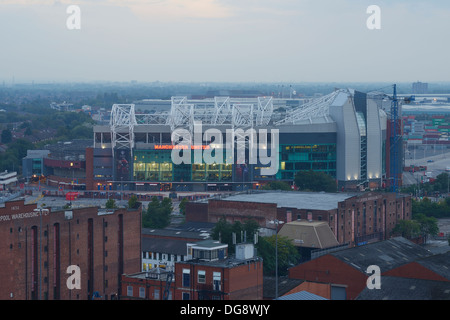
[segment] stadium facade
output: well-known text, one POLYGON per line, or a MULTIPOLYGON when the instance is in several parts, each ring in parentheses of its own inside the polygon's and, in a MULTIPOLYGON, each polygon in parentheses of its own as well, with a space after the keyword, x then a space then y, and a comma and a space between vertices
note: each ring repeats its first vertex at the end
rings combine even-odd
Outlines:
POLYGON ((134 104, 112 105, 110 124, 94 126, 94 142, 92 150, 86 153, 86 168, 92 167, 92 180, 86 175, 87 189, 106 189, 148 191, 166 190, 183 191, 232 191, 259 187, 270 181, 285 181, 292 184, 296 171, 309 170, 324 172, 336 179, 339 189, 377 188, 383 186, 389 179, 385 172, 389 165, 388 114, 381 108, 381 97, 348 89, 338 89, 326 96, 294 103, 269 97, 244 98, 216 97, 212 99, 193 100, 186 97, 172 97, 168 110, 141 113, 137 112, 134 104), (191 137, 200 137, 191 146, 190 151, 192 162, 174 163, 173 155, 180 152, 177 147, 180 129, 191 137), (256 162, 251 162, 251 131, 257 134, 259 152, 263 149, 272 160, 277 159, 277 172, 269 175, 264 173, 268 163, 258 158, 256 162), (224 148, 214 148, 214 153, 227 161, 212 163, 196 156, 196 152, 201 152, 213 147, 217 140, 217 136, 212 137, 207 133, 212 129, 221 131, 221 144, 224 148), (245 151, 245 162, 236 161, 236 152, 229 156, 225 151, 230 147, 245 151), (200 127, 202 132, 194 132, 200 127))

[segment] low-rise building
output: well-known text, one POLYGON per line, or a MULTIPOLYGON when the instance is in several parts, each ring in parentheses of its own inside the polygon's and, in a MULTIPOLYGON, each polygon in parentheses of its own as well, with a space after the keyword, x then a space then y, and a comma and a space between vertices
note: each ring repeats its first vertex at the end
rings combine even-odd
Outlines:
POLYGON ((7 190, 8 188, 16 185, 18 181, 17 176, 17 172, 11 172, 5 171, 1 173, 0 174, 0 191, 3 190, 7 190))
POLYGON ((261 300, 263 296, 263 259, 254 255, 254 248, 252 244, 238 244, 236 250, 236 256, 228 257, 228 245, 209 239, 185 245, 187 260, 175 262, 175 268, 173 273, 159 268, 135 274, 127 274, 122 276, 123 283, 121 299, 174 300, 261 300))
POLYGON ((367 281, 372 272, 369 272, 369 267, 374 266, 378 267, 380 272, 379 275, 383 277, 397 268, 427 257, 431 257, 432 253, 421 246, 417 245, 406 239, 401 237, 391 238, 391 239, 336 251, 319 257, 298 265, 289 269, 289 277, 306 281, 324 283, 330 284, 332 289, 332 299, 344 299, 351 300, 356 299, 361 292, 367 287, 367 281))

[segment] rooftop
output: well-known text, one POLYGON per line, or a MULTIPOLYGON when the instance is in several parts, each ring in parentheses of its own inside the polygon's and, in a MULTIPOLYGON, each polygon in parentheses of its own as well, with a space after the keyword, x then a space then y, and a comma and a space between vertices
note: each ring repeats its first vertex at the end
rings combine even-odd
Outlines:
POLYGON ((332 210, 337 208, 339 202, 349 199, 357 194, 341 193, 308 192, 296 192, 292 191, 286 192, 280 192, 274 191, 266 192, 262 192, 234 195, 221 199, 227 201, 259 202, 262 203, 275 203, 279 208, 283 207, 300 209, 323 210, 332 210))
MULTIPOLYGON (((278 291, 279 297, 289 292, 304 282, 304 280, 296 279, 291 279, 287 276, 279 276, 278 283, 278 291)), ((274 299, 276 294, 275 285, 276 287, 276 281, 275 277, 264 276, 263 281, 263 296, 268 299, 274 299)))
POLYGON ((198 248, 217 248, 228 247, 228 245, 215 240, 208 239, 208 240, 199 241, 191 245, 198 248))
POLYGON ((302 291, 298 292, 283 296, 278 298, 277 300, 328 300, 328 299, 306 291, 302 291))
POLYGON ((376 290, 371 290, 366 288, 358 295, 357 300, 450 300, 450 282, 405 278, 399 277, 383 276, 381 282, 381 288, 376 290))
POLYGON ((190 242, 185 240, 168 239, 150 238, 146 237, 142 237, 142 251, 147 252, 160 252, 164 253, 177 255, 181 255, 185 256, 187 253, 187 244, 190 242))
POLYGON ((448 252, 431 256, 426 257, 422 259, 415 261, 430 270, 436 273, 449 280, 450 282, 450 251, 448 251, 448 252))
POLYGON ((155 268, 145 272, 141 272, 133 274, 127 274, 126 276, 131 278, 142 279, 148 279, 155 280, 166 281, 168 276, 171 272, 166 271, 163 269, 159 268, 155 268))
POLYGON ((284 224, 279 232, 279 235, 287 237, 292 240, 294 245, 296 246, 320 249, 334 247, 340 245, 336 238, 336 237, 326 222, 314 221, 295 221, 284 224))
POLYGON ((370 265, 375 265, 379 266, 382 273, 413 261, 433 255, 430 251, 423 248, 402 237, 397 237, 388 240, 376 242, 361 246, 342 250, 331 253, 330 254, 354 267, 360 271, 365 273, 367 269, 370 265))
POLYGON ((160 237, 184 238, 196 240, 195 239, 201 240, 206 239, 210 237, 210 230, 198 228, 199 229, 185 229, 187 230, 182 229, 178 230, 179 229, 160 229, 146 228, 142 228, 142 234, 145 238, 145 235, 160 237))

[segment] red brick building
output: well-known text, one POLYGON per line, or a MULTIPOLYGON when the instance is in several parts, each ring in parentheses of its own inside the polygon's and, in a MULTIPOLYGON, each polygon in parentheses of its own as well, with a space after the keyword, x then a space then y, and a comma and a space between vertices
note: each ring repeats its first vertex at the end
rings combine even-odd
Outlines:
POLYGON ((167 294, 167 300, 172 300, 175 295, 175 289, 172 283, 173 273, 167 272, 159 268, 148 270, 150 271, 126 275, 122 275, 122 283, 120 299, 123 300, 164 300, 164 295, 167 294))
POLYGON ((205 240, 187 245, 188 261, 175 262, 175 270, 172 274, 172 278, 168 278, 170 273, 153 269, 151 271, 122 276, 123 283, 121 299, 133 299, 162 300, 166 291, 168 300, 263 300, 263 259, 253 256, 253 245, 247 244, 238 245, 236 257, 228 257, 226 245, 213 240, 205 240))
POLYGON ((413 268, 416 275, 420 273, 423 269, 416 269, 414 265, 415 261, 429 257, 433 254, 430 251, 403 238, 399 237, 360 246, 341 250, 324 255, 304 263, 298 265, 289 269, 289 278, 300 279, 306 281, 328 284, 331 284, 331 300, 340 298, 351 300, 356 299, 359 294, 367 287, 366 283, 369 276, 367 270, 369 266, 374 265, 379 266, 381 276, 388 275, 392 276, 405 272, 406 268, 413 268))
POLYGON ((54 211, 50 209, 38 209, 36 204, 24 204, 23 200, 6 202, 0 209, 0 267, 2 271, 0 275, 0 299, 30 300, 34 299, 77 300, 91 299, 95 292, 104 299, 116 298, 120 291, 120 280, 123 273, 139 272, 141 265, 141 210, 132 210, 122 209, 103 211, 93 207, 54 211), (79 290, 74 280, 78 273, 74 271, 67 272, 69 266, 79 267, 79 290))
POLYGON ((276 219, 286 222, 298 220, 310 220, 327 222, 340 244, 347 244, 351 246, 359 244, 387 239, 391 236, 391 232, 399 220, 410 220, 412 215, 412 201, 409 195, 397 195, 393 193, 371 192, 354 194, 338 193, 278 192, 258 192, 250 194, 241 194, 222 199, 211 199, 207 201, 188 203, 186 207, 186 221, 216 222, 223 218, 230 222, 252 219, 257 221, 261 227, 269 230, 276 228, 270 221, 276 219))

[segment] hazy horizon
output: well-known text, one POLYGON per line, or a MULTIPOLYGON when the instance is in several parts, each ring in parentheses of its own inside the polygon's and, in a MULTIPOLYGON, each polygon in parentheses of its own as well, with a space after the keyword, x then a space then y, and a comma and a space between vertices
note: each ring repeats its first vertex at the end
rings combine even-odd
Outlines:
POLYGON ((448 56, 450 44, 444 37, 450 28, 450 2, 441 0, 427 1, 412 0, 380 1, 356 0, 147 0, 78 0, 0 0, 0 30, 3 45, 0 55, 0 80, 8 83, 121 82, 136 81, 140 83, 159 82, 203 83, 373 83, 450 82, 448 56), (381 30, 369 30, 365 24, 370 15, 365 11, 372 3, 381 7, 381 30), (78 5, 81 11, 81 30, 69 30, 65 23, 70 16, 65 10, 71 4, 78 5))

